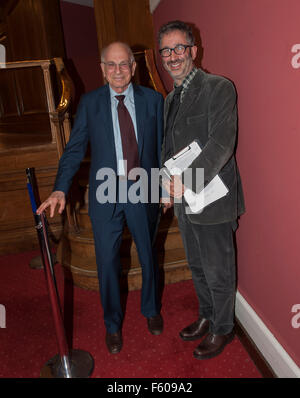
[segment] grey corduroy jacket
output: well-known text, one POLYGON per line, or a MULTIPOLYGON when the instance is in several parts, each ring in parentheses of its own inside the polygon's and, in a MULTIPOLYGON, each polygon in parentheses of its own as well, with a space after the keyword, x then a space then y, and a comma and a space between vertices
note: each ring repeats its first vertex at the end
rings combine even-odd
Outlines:
MULTIPOLYGON (((229 189, 229 193, 224 197, 208 205, 201 213, 188 215, 191 222, 202 224, 217 224, 236 220, 245 210, 243 193, 240 176, 234 155, 236 146, 237 128, 237 115, 236 92, 233 84, 227 78, 206 73, 200 68, 189 85, 181 103, 172 130, 172 136, 174 153, 178 152, 196 139, 199 141, 202 151, 196 160, 192 163, 193 175, 192 189, 197 192, 203 187, 203 182, 195 179, 195 168, 204 168, 204 186, 205 186, 218 174, 229 189)), ((165 120, 168 113, 169 106, 173 96, 173 90, 167 97, 165 103, 165 120)), ((165 154, 165 140, 162 149, 162 164, 166 161, 165 154)), ((175 203, 175 215, 178 207, 175 203)))

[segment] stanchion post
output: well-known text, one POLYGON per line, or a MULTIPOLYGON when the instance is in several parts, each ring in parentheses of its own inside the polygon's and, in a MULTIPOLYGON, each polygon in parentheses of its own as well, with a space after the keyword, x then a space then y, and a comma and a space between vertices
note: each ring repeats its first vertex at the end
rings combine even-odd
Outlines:
POLYGON ((53 259, 50 247, 46 216, 43 211, 40 216, 36 213, 39 200, 38 190, 36 182, 33 168, 26 168, 27 182, 27 186, 35 222, 41 254, 51 306, 59 352, 56 356, 49 360, 44 366, 41 372, 41 377, 69 378, 80 377, 89 377, 92 372, 94 364, 93 359, 89 353, 81 350, 69 350, 65 332, 58 291, 55 276, 53 259))

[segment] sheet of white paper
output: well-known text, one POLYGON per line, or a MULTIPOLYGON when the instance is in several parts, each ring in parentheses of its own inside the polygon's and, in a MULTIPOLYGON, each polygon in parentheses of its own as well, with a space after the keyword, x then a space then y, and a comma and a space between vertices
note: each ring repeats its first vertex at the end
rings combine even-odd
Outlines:
POLYGON ((228 189, 217 174, 211 181, 198 195, 189 189, 184 192, 184 196, 190 208, 193 213, 197 213, 201 211, 208 205, 221 198, 226 195, 229 191, 228 189))
MULTIPOLYGON (((217 174, 212 180, 199 194, 194 193, 191 189, 187 189, 184 194, 185 199, 189 206, 191 211, 195 213, 201 212, 207 205, 221 198, 226 195, 229 191, 219 176, 217 174)), ((165 162, 165 166, 169 169, 171 175, 182 174, 201 153, 201 149, 199 145, 195 140, 191 144, 182 150, 177 154, 165 162)))

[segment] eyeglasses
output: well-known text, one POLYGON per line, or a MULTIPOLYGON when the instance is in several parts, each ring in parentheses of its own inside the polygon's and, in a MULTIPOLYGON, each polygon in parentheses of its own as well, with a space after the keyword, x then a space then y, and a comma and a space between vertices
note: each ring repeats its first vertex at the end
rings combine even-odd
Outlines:
POLYGON ((174 48, 169 48, 167 47, 159 50, 160 55, 163 57, 170 57, 173 50, 175 54, 179 55, 183 55, 185 52, 187 48, 192 47, 194 46, 192 45, 177 44, 174 48))
POLYGON ((118 66, 121 71, 125 71, 129 70, 132 64, 131 62, 122 62, 118 64, 117 64, 113 62, 100 62, 106 65, 107 69, 112 71, 116 70, 117 66, 118 66))

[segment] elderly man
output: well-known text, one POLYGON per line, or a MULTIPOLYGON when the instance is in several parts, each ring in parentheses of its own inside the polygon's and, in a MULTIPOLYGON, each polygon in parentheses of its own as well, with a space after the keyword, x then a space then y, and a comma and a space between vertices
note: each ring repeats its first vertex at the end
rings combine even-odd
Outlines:
POLYGON ((122 329, 123 313, 120 301, 120 288, 119 281, 121 268, 119 252, 125 220, 136 244, 142 271, 141 312, 147 319, 148 328, 151 333, 157 335, 162 332, 163 326, 158 295, 158 265, 152 245, 158 211, 158 203, 149 203, 145 200, 135 203, 123 199, 124 189, 128 192, 137 181, 136 175, 130 171, 140 167, 150 176, 152 167, 159 169, 163 128, 163 99, 162 95, 148 88, 132 84, 131 80, 135 73, 136 65, 131 49, 126 43, 114 42, 103 49, 101 56, 101 69, 107 84, 83 96, 78 107, 75 123, 70 138, 60 161, 53 194, 38 208, 38 214, 50 206, 50 216, 52 217, 58 204, 60 214, 65 206, 65 198, 74 175, 78 169, 85 154, 88 141, 91 147, 91 164, 89 186, 89 213, 93 229, 100 291, 106 329, 106 343, 110 353, 118 353, 122 347, 122 329), (115 198, 106 202, 99 192, 100 185, 99 178, 103 178, 106 169, 113 172, 115 198))
POLYGON ((168 189, 171 200, 164 200, 166 207, 170 207, 175 200, 174 210, 177 217, 186 253, 199 303, 199 315, 195 321, 180 332, 180 337, 186 341, 196 340, 206 336, 194 351, 194 356, 198 359, 207 359, 218 355, 233 338, 235 290, 235 252, 233 238, 233 233, 236 229, 238 216, 244 212, 244 202, 240 178, 234 154, 237 128, 236 95, 233 83, 222 77, 206 73, 194 66, 197 50, 191 28, 182 21, 172 21, 161 27, 159 33, 159 44, 163 65, 174 81, 174 90, 166 97, 165 112, 165 135, 162 154, 162 163, 184 148, 196 139, 200 144, 202 151, 190 166, 193 173, 191 181, 178 182, 178 176, 173 176, 168 189), (192 213, 183 198, 186 188, 191 188, 198 193, 218 174, 229 190, 228 194, 205 207, 202 212, 192 213), (204 171, 203 180, 200 173, 195 173, 198 168, 204 171))

